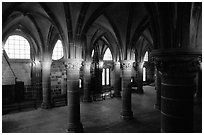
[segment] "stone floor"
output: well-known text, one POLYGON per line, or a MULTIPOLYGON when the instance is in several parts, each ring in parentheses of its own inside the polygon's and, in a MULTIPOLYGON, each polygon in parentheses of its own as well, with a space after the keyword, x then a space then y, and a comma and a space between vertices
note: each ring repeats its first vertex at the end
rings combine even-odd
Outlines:
MULTIPOLYGON (((84 132, 89 133, 147 133, 151 133, 160 132, 160 112, 154 109, 155 97, 156 97, 154 87, 148 86, 144 86, 144 94, 140 95, 135 93, 132 94, 132 110, 134 113, 134 119, 129 121, 125 121, 120 118, 121 106, 121 99, 114 98, 101 101, 98 101, 90 103, 81 103, 81 121, 84 127, 84 132)), ((54 108, 47 110, 40 109, 29 111, 10 114, 4 115, 2 117, 2 132, 5 133, 9 132, 16 133, 65 133, 66 126, 67 122, 67 106, 54 108)), ((201 110, 197 106, 196 110, 195 125, 195 132, 201 132, 202 119, 201 117, 202 115, 201 110)))

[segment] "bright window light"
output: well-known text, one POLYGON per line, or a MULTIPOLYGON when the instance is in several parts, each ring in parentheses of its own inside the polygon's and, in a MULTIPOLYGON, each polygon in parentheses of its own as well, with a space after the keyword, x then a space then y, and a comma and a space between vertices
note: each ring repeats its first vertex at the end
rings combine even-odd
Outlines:
POLYGON ((30 45, 28 41, 24 37, 17 35, 12 35, 11 37, 10 35, 6 41, 4 48, 9 58, 14 59, 30 59, 30 45))
POLYGON ((103 60, 112 60, 112 56, 111 52, 109 48, 107 48, 104 55, 103 60))
POLYGON ((105 69, 103 69, 102 74, 102 85, 105 85, 105 69))
POLYGON ((146 81, 146 69, 147 68, 143 67, 143 81, 146 81))
POLYGON ((92 50, 91 58, 92 57, 94 56, 94 50, 92 50))
POLYGON ((61 40, 58 40, 55 45, 53 52, 52 59, 54 60, 58 60, 62 58, 63 56, 63 48, 61 40))
POLYGON ((109 68, 107 68, 106 71, 106 84, 109 85, 109 77, 110 71, 109 73, 109 68))
POLYGON ((148 61, 148 52, 147 50, 144 57, 144 61, 148 61))
POLYGON ((82 86, 82 82, 80 78, 79 80, 79 88, 83 87, 82 86))

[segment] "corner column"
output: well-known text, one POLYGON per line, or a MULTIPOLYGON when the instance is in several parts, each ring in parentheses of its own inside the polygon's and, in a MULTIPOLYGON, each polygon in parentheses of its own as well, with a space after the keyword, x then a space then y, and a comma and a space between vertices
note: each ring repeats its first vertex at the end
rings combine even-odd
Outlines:
POLYGON ((161 78, 162 76, 161 85, 161 132, 169 132, 173 133, 186 132, 193 132, 193 95, 195 86, 193 82, 196 74, 196 71, 198 67, 198 59, 196 56, 188 54, 184 55, 180 54, 181 55, 170 55, 164 54, 156 57, 156 62, 158 69, 162 73, 161 78))
POLYGON ((83 132, 83 127, 80 118, 80 101, 79 80, 79 73, 82 61, 81 59, 68 59, 67 61, 66 59, 67 75, 67 88, 68 112, 68 121, 67 132, 73 132, 71 133, 79 132, 83 132))
MULTIPOLYGON (((201 102, 202 100, 202 67, 200 67, 199 71, 197 73, 198 76, 197 83, 196 98, 198 98, 201 102)), ((201 64, 201 61, 200 62, 201 64)))
POLYGON ((131 109, 131 75, 133 68, 133 62, 135 61, 127 60, 123 60, 122 62, 121 60, 122 74, 122 107, 121 118, 126 120, 133 119, 133 113, 131 109))
POLYGON ((156 94, 156 98, 155 109, 161 110, 161 76, 158 70, 157 69, 156 67, 155 69, 155 84, 156 94))
POLYGON ((84 70, 84 80, 83 78, 84 86, 83 84, 84 88, 84 94, 83 101, 86 102, 91 102, 92 100, 90 96, 91 92, 91 75, 90 70, 91 66, 91 62, 87 61, 85 61, 83 62, 84 70))
POLYGON ((138 62, 137 67, 138 76, 137 77, 137 93, 143 94, 144 93, 143 86, 143 62, 138 62))
POLYGON ((114 97, 121 97, 121 92, 120 94, 121 88, 120 73, 120 62, 115 62, 114 65, 115 63, 114 69, 115 73, 114 82, 114 97))
POLYGON ((52 61, 43 61, 41 62, 42 66, 42 86, 43 102, 42 100, 41 108, 46 109, 52 108, 51 107, 51 83, 50 79, 51 65, 52 61))

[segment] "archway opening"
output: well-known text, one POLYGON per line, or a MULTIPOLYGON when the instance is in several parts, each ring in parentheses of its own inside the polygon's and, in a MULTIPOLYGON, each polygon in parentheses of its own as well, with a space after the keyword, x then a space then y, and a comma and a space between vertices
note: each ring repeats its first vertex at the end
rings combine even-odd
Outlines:
POLYGON ((63 50, 62 41, 60 40, 58 40, 55 45, 55 46, 53 50, 52 59, 54 60, 58 60, 62 58, 64 54, 63 55, 63 50))
POLYGON ((11 37, 10 35, 6 41, 4 48, 7 54, 10 59, 30 59, 30 45, 28 41, 28 40, 21 36, 17 35, 12 35, 11 37))

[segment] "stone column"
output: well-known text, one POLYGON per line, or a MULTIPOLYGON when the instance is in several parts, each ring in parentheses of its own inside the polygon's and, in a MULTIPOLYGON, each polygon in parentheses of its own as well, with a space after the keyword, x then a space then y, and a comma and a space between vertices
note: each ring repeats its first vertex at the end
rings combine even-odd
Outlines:
POLYGON ((166 55, 168 54, 159 55, 156 59, 156 64, 158 68, 159 72, 160 70, 162 74, 161 89, 161 132, 174 132, 172 133, 179 132, 193 132, 193 95, 195 86, 193 82, 198 65, 198 58, 195 56, 188 54, 186 55, 179 53, 179 55, 175 55, 175 51, 173 55, 166 55))
POLYGON ((102 87, 103 89, 102 82, 102 77, 103 67, 99 67, 99 73, 97 79, 98 77, 98 88, 101 93, 102 91, 102 87))
MULTIPOLYGON (((197 84, 196 97, 196 98, 201 99, 202 99, 202 69, 201 66, 197 74, 198 75, 197 84)), ((201 64, 201 61, 200 62, 201 64)))
POLYGON ((91 102, 92 100, 90 96, 91 94, 91 75, 90 70, 91 66, 91 62, 87 61, 85 61, 83 62, 84 66, 84 80, 83 78, 84 82, 83 80, 84 85, 83 83, 84 89, 84 94, 83 101, 86 102, 91 102))
POLYGON ((138 62, 137 67, 138 76, 137 79, 137 93, 141 93, 140 94, 144 93, 143 86, 143 62, 138 62))
POLYGON ((160 110, 161 108, 161 76, 158 70, 157 69, 156 67, 155 70, 155 76, 156 74, 155 79, 155 84, 156 94, 156 98, 155 109, 156 109, 160 110))
POLYGON ((45 109, 51 108, 51 82, 50 78, 51 66, 52 61, 51 60, 49 61, 43 61, 41 62, 42 66, 42 88, 43 100, 41 106, 44 110, 45 109))
POLYGON ((114 96, 117 97, 121 97, 121 92, 120 94, 121 88, 120 73, 120 62, 115 62, 114 67, 115 76, 114 79, 114 96))
POLYGON ((36 81, 35 79, 36 84, 35 84, 36 98, 36 105, 38 105, 42 103, 42 94, 43 96, 42 91, 43 91, 42 88, 42 69, 41 71, 42 68, 40 63, 39 61, 37 65, 36 63, 36 71, 35 69, 36 79, 35 77, 36 81))
POLYGON ((127 60, 123 60, 122 62, 121 60, 122 74, 122 110, 121 115, 122 119, 133 119, 133 113, 131 109, 131 74, 133 67, 133 62, 135 61, 127 60))
POLYGON ((80 101, 79 80, 79 73, 82 61, 81 59, 69 59, 66 61, 67 71, 67 97, 68 103, 67 101, 68 107, 68 123, 67 132, 83 132, 83 127, 80 118, 80 101))

